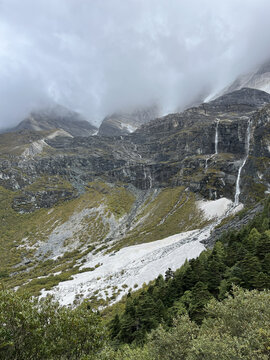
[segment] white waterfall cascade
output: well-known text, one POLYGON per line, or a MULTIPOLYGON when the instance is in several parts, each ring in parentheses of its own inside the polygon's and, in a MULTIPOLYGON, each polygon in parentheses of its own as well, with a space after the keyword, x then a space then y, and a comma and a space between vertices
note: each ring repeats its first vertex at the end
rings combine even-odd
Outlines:
POLYGON ((219 154, 218 153, 218 128, 220 119, 217 118, 216 124, 215 139, 215 155, 219 154))
POLYGON ((239 168, 236 182, 236 186, 234 203, 234 207, 237 207, 239 204, 239 197, 241 193, 240 185, 241 175, 242 170, 245 165, 249 155, 250 144, 251 130, 251 122, 249 118, 247 128, 245 145, 246 155, 240 167, 239 168))
POLYGON ((151 189, 153 184, 152 175, 151 177, 151 172, 149 171, 147 175, 146 173, 145 166, 144 168, 144 177, 145 181, 147 178, 149 182, 149 189, 151 189))
POLYGON ((148 177, 149 181, 149 186, 151 190, 152 188, 153 180, 152 179, 151 172, 148 177))
POLYGON ((211 156, 206 159, 205 164, 205 169, 209 168, 208 167, 208 162, 213 156, 218 154, 218 142, 219 138, 218 134, 218 130, 220 119, 217 118, 216 120, 215 135, 215 153, 211 155, 211 156))
POLYGON ((135 143, 134 146, 135 154, 136 152, 138 156, 141 160, 142 158, 142 157, 138 152, 137 146, 135 143))

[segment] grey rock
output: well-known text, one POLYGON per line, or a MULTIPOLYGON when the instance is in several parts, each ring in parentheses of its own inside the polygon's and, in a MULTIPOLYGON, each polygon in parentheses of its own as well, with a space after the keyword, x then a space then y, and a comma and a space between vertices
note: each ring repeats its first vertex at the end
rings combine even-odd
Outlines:
POLYGON ((101 136, 79 137, 57 137, 46 140, 50 151, 36 155, 31 158, 10 157, 0 159, 0 185, 15 190, 20 190, 20 195, 16 196, 14 208, 18 209, 19 201, 29 204, 29 197, 26 186, 42 176, 58 176, 70 182, 75 190, 70 194, 47 194, 53 200, 35 200, 35 205, 29 209, 42 206, 47 207, 55 201, 61 201, 82 192, 89 181, 100 180, 114 183, 118 181, 132 185, 142 190, 172 186, 184 186, 208 199, 216 199, 224 196, 234 200, 237 175, 246 153, 246 137, 249 120, 251 123, 251 131, 249 155, 241 174, 240 189, 241 187, 240 201, 246 204, 253 204, 265 195, 270 183, 270 145, 269 141, 270 127, 270 105, 264 105, 266 100, 270 101, 270 95, 257 90, 251 91, 244 89, 207 104, 207 110, 204 104, 181 113, 171 114, 148 123, 130 135, 105 137, 101 136), (216 153, 216 144, 217 118, 219 122, 218 129, 218 152, 216 153), (250 96, 250 105, 248 105, 248 96, 250 96))
POLYGON ((110 115, 104 118, 100 126, 98 133, 99 136, 111 136, 126 135, 132 133, 142 125, 147 123, 152 120, 158 117, 159 113, 159 110, 157 106, 150 106, 152 107, 137 110, 130 113, 125 112, 121 112, 110 115))
POLYGON ((260 203, 258 203, 252 208, 247 211, 246 212, 243 216, 240 214, 234 216, 234 218, 223 225, 217 228, 215 228, 210 237, 204 241, 202 241, 206 246, 208 248, 213 248, 214 245, 216 241, 218 241, 221 236, 225 233, 233 230, 237 231, 239 230, 246 225, 259 213, 263 211, 264 206, 260 203))

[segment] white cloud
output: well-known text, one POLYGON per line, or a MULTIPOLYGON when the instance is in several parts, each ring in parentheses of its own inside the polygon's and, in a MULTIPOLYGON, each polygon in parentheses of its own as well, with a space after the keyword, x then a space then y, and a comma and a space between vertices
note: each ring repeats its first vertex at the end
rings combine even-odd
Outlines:
POLYGON ((166 111, 172 111, 191 100, 205 88, 221 87, 240 73, 265 60, 270 56, 270 25, 268 18, 270 3, 266 0, 227 0, 222 2, 214 0, 165 1, 160 0, 29 0, 1 0, 0 5, 0 126, 9 126, 21 120, 32 107, 52 98, 69 107, 80 111, 91 121, 100 121, 107 113, 129 105, 135 105, 158 100, 166 111))

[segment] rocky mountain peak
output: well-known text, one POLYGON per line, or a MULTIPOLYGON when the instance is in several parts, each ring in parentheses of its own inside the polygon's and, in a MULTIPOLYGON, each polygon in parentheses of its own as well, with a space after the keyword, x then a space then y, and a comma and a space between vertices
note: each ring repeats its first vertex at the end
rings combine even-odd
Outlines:
POLYGON ((133 132, 137 129, 144 124, 146 124, 152 120, 158 117, 159 113, 159 109, 157 105, 154 105, 149 107, 137 109, 133 111, 129 112, 119 112, 105 117, 101 124, 99 130, 98 135, 103 136, 110 136, 125 135, 129 134, 133 132))
POLYGON ((96 127, 91 124, 78 113, 70 110, 65 107, 58 104, 56 104, 47 107, 32 111, 27 118, 20 122, 12 131, 16 132, 22 130, 46 131, 56 129, 61 129, 73 136, 88 136, 92 135, 97 131, 96 127))
POLYGON ((270 96, 267 92, 251 88, 245 87, 238 90, 223 95, 214 100, 206 104, 208 109, 212 108, 216 110, 219 109, 222 111, 226 108, 233 108, 237 107, 239 111, 240 110, 248 110, 248 108, 252 109, 259 108, 270 102, 270 96))
POLYGON ((270 60, 269 60, 264 63, 250 72, 239 76, 228 86, 219 93, 221 94, 217 95, 217 96, 233 92, 233 91, 238 90, 244 88, 252 88, 264 91, 270 93, 270 60))

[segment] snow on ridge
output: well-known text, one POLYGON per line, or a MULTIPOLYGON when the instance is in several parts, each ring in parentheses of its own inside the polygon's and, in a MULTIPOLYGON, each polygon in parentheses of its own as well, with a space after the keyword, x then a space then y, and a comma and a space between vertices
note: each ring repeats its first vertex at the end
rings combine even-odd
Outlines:
POLYGON ((200 210, 202 210, 206 219, 211 220, 217 218, 219 218, 225 216, 232 206, 233 202, 226 198, 225 197, 215 200, 202 200, 197 202, 197 205, 200 210))
POLYGON ((128 123, 121 123, 120 126, 121 129, 125 129, 126 130, 130 133, 134 132, 138 127, 130 124, 128 123))
POLYGON ((73 136, 64 130, 62 129, 58 129, 60 130, 57 130, 45 137, 39 140, 34 141, 30 144, 28 148, 25 149, 21 155, 23 158, 27 158, 32 157, 38 154, 42 153, 43 149, 46 147, 50 147, 46 142, 47 139, 52 139, 58 136, 73 137, 73 136))
POLYGON ((48 147, 50 146, 46 143, 44 139, 40 139, 40 140, 35 141, 30 144, 29 147, 24 150, 21 156, 24 158, 32 157, 42 152, 44 147, 48 147))
POLYGON ((73 136, 69 133, 63 129, 59 129, 50 134, 45 138, 45 140, 48 139, 52 139, 58 136, 70 137, 73 138, 73 136))

